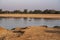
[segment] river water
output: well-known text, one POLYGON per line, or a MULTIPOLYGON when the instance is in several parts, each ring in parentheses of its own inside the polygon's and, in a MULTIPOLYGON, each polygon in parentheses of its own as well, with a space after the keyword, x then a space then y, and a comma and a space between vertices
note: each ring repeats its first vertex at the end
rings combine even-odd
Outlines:
POLYGON ((58 19, 46 19, 40 18, 42 19, 30 18, 0 18, 0 26, 5 28, 9 29, 17 27, 24 27, 31 26, 35 26, 46 25, 50 27, 56 26, 60 26, 60 20, 58 19))

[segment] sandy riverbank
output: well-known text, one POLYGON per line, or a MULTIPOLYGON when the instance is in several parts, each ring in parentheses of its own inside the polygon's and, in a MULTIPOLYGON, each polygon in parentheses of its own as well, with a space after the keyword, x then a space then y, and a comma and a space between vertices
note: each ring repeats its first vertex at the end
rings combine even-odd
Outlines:
POLYGON ((0 17, 11 17, 15 18, 15 17, 19 18, 20 16, 20 18, 24 17, 31 18, 59 18, 60 20, 60 14, 0 14, 0 17))
POLYGON ((4 28, 0 27, 0 40, 60 40, 60 29, 54 28, 47 28, 42 26, 38 27, 36 26, 29 26, 31 27, 22 28, 16 27, 18 28, 13 28, 12 30, 8 30, 4 28))

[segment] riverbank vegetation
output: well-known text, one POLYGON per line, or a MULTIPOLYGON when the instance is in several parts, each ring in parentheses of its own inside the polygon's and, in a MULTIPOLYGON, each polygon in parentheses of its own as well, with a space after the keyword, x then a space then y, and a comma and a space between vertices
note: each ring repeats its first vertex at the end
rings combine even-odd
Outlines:
POLYGON ((9 14, 18 14, 16 13, 21 14, 60 14, 60 11, 52 10, 47 9, 43 11, 41 10, 35 10, 31 11, 33 10, 28 11, 27 9, 24 9, 24 11, 18 10, 11 11, 5 10, 4 12, 1 8, 0 10, 0 14, 4 14, 8 13, 9 14))

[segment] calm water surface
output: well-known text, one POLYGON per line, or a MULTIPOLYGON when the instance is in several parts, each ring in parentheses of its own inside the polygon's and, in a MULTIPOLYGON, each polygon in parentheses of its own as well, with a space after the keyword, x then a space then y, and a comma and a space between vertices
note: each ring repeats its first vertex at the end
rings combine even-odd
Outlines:
POLYGON ((50 27, 56 26, 60 26, 60 20, 56 19, 40 19, 28 18, 23 19, 25 18, 0 18, 0 26, 4 27, 8 29, 9 29, 17 27, 24 27, 31 26, 35 26, 46 25, 50 27))

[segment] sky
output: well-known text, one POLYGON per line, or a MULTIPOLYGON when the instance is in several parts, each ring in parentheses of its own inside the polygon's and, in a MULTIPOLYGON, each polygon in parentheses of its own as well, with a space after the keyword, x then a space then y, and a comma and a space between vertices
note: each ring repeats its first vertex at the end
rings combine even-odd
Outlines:
POLYGON ((22 9, 35 10, 35 9, 38 10, 42 10, 49 9, 60 10, 60 0, 0 0, 0 9, 7 10, 24 10, 22 9))

